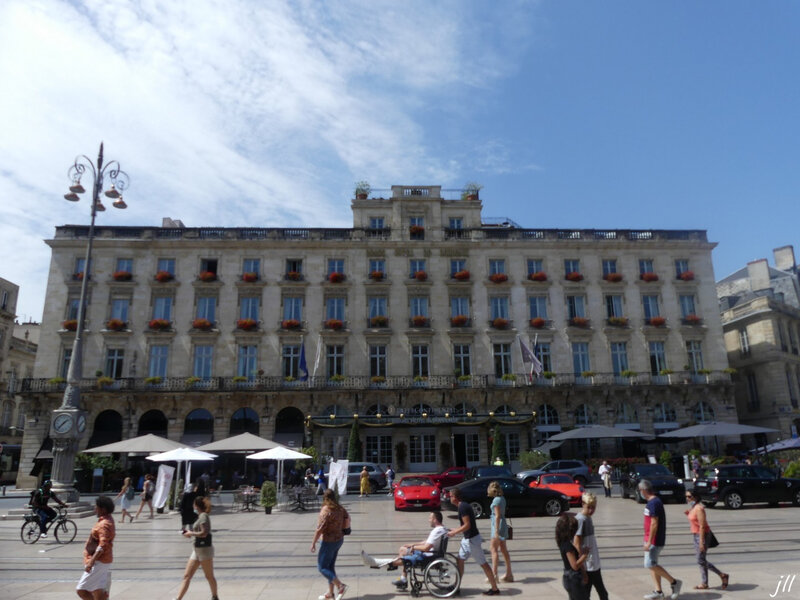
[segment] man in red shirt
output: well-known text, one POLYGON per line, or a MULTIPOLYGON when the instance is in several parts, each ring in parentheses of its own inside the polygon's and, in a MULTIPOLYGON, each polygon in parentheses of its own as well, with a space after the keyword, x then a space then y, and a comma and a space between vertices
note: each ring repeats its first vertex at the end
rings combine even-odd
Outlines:
POLYGON ((115 535, 115 525, 112 515, 114 508, 113 500, 106 496, 100 496, 96 499, 95 508, 95 513, 98 517, 97 523, 93 526, 84 548, 84 564, 85 570, 76 589, 77 595, 83 600, 108 600, 111 582, 111 564, 113 560, 113 542, 115 535))

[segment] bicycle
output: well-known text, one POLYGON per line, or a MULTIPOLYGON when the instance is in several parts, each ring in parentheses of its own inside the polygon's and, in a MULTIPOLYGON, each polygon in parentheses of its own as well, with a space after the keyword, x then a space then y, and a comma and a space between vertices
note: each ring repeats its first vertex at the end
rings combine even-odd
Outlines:
MULTIPOLYGON (((46 534, 53 526, 55 539, 60 543, 65 544, 71 543, 75 538, 77 533, 77 526, 73 521, 67 518, 67 509, 63 508, 59 508, 57 517, 47 523, 45 530, 46 534)), ((21 529, 20 535, 24 544, 33 544, 41 537, 40 520, 38 513, 32 508, 30 513, 24 516, 25 521, 21 529)))

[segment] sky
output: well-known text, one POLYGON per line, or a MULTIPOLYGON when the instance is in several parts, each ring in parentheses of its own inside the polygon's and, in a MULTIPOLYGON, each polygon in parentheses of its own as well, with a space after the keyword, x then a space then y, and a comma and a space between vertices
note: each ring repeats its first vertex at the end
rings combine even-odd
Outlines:
POLYGON ((107 160, 116 159, 130 177, 126 212, 109 209, 98 216, 98 225, 160 225, 162 217, 180 218, 187 226, 352 226, 350 207, 355 181, 366 180, 379 190, 395 185, 438 185, 454 189, 479 181, 485 217, 507 217, 529 228, 705 229, 718 246, 713 253, 717 280, 758 258, 770 257, 773 248, 798 242, 800 59, 797 42, 800 3, 724 1, 690 2, 462 1, 158 0, 2 0, 0 8, 0 233, 5 250, 0 276, 21 286, 17 313, 20 320, 41 319, 50 254, 45 242, 60 224, 89 224, 89 202, 66 203, 67 171, 78 154, 94 157, 102 140, 107 160))

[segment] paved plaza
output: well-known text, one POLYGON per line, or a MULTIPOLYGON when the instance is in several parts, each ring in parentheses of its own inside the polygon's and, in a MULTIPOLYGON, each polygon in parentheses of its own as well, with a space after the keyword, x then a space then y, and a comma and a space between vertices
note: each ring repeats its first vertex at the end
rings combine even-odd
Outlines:
MULTIPOLYGON (((692 590, 700 580, 683 505, 667 504, 668 542, 661 563, 685 584, 681 599, 703 599, 738 598, 742 600, 800 598, 800 580, 791 589, 775 591, 781 576, 800 575, 800 508, 755 506, 736 511, 709 509, 709 520, 721 544, 708 558, 732 576, 728 591, 719 591, 719 579, 710 573, 710 591, 692 590)), ((316 570, 316 557, 309 550, 317 513, 257 512, 230 512, 230 496, 224 493, 212 512, 216 570, 220 600, 313 600, 326 591, 326 583, 316 570)), ((116 600, 169 600, 175 596, 192 543, 179 536, 180 517, 175 513, 118 525, 114 551, 112 598, 116 600)), ((376 600, 407 597, 408 593, 397 593, 391 583, 397 574, 363 567, 360 556, 362 549, 373 555, 393 555, 402 543, 424 539, 427 534, 427 512, 394 512, 392 498, 383 494, 363 499, 351 495, 343 498, 353 520, 353 535, 345 539, 336 570, 349 589, 346 598, 376 600)), ((52 537, 27 546, 20 541, 20 517, 0 519, 0 598, 36 600, 75 598, 74 588, 81 571, 83 542, 95 518, 78 519, 78 536, 72 544, 61 546, 52 537)), ((599 505, 595 518, 604 578, 612 600, 638 600, 653 587, 649 574, 642 566, 642 506, 616 496, 606 500, 598 487, 599 505)), ((547 517, 513 518, 514 540, 509 542, 516 582, 501 585, 502 594, 524 598, 567 598, 561 584, 561 559, 553 538, 555 519, 547 517)), ((488 587, 478 566, 469 562, 462 587, 462 597, 477 597, 488 587)), ((210 596, 204 577, 198 572, 185 599, 207 600, 210 596)), ((0 515, 23 502, 23 497, 0 500, 0 515)), ((445 526, 457 525, 455 513, 445 511, 445 526)), ((482 532, 488 538, 489 522, 484 519, 477 521, 482 532)))

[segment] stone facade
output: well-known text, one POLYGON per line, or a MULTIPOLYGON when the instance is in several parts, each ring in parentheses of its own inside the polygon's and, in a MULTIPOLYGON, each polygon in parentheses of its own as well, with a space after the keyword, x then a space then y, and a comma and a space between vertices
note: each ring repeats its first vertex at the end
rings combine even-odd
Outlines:
MULTIPOLYGON (((526 230, 509 221, 485 222, 478 197, 461 197, 437 186, 394 186, 388 196, 353 199, 353 229, 186 228, 167 221, 166 227, 99 227, 91 267, 84 358, 83 403, 92 416, 84 446, 153 431, 190 442, 218 439, 245 428, 287 443, 316 445, 325 453, 344 456, 353 418, 359 418, 366 459, 415 471, 436 469, 451 463, 475 464, 489 460, 490 428, 500 425, 514 466, 518 454, 560 430, 594 422, 654 432, 705 419, 737 420, 717 304, 710 244, 704 231, 526 230), (519 339, 538 353, 547 375, 530 382, 520 351, 519 339), (302 381, 301 361, 305 360, 309 377, 302 381), (91 377, 95 370, 111 380, 91 377)), ((87 228, 62 225, 50 241, 52 257, 35 378, 26 382, 26 392, 41 418, 29 434, 40 444, 47 432, 47 413, 60 401, 58 377, 65 377, 81 279, 87 228)), ((559 450, 564 454, 643 452, 605 441, 598 444, 568 444, 559 450)))

